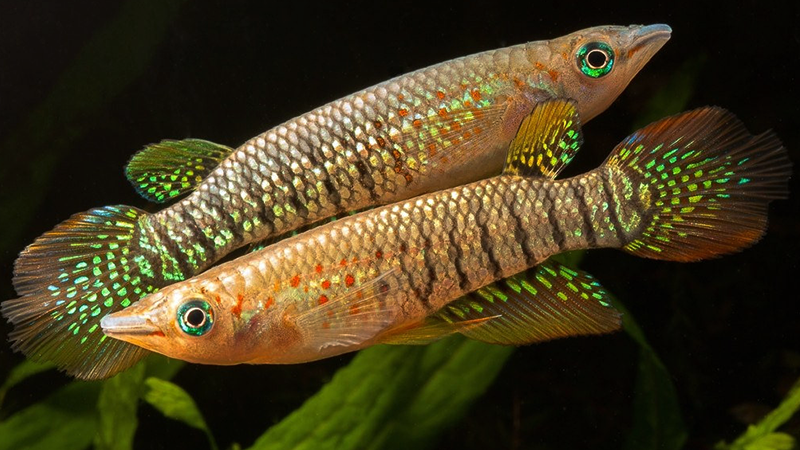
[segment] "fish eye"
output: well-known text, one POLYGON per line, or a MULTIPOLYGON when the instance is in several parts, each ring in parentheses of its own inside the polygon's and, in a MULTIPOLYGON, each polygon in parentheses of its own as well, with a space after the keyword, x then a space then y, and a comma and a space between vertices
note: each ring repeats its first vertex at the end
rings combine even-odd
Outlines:
POLYGON ((201 336, 208 332, 213 325, 213 312, 208 302, 201 300, 190 300, 180 306, 177 313, 177 319, 181 330, 188 334, 195 336, 201 336))
POLYGON ((594 78, 599 78, 607 74, 613 69, 614 63, 614 53, 611 47, 605 43, 601 42, 590 42, 580 48, 576 55, 578 65, 583 73, 588 76, 594 78))

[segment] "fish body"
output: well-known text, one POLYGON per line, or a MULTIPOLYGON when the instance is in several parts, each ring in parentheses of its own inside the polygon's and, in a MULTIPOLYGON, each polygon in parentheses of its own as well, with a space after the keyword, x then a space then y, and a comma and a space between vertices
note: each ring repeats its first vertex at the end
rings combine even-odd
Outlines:
POLYGON ((752 137, 731 114, 717 108, 705 108, 659 121, 633 134, 617 146, 603 165, 588 173, 564 180, 552 179, 571 158, 581 142, 576 110, 570 102, 552 101, 539 105, 525 121, 511 146, 503 175, 385 206, 323 225, 212 269, 189 280, 168 287, 101 321, 105 334, 186 361, 215 364, 306 362, 382 343, 424 343, 454 332, 491 343, 522 344, 567 335, 607 332, 619 327, 619 316, 609 306, 603 290, 589 275, 545 261, 552 255, 569 250, 604 247, 619 248, 637 255, 668 260, 693 261, 739 250, 758 240, 765 230, 768 200, 784 197, 790 169, 786 151, 771 132, 752 137))
POLYGON ((121 309, 164 286, 196 275, 236 248, 259 241, 275 239, 302 226, 345 212, 397 201, 500 173, 507 147, 524 117, 540 102, 553 98, 571 98, 584 121, 602 112, 671 35, 667 25, 621 27, 611 26, 590 28, 557 39, 533 42, 456 59, 404 75, 331 103, 277 126, 234 149, 196 139, 160 142, 134 155, 125 172, 142 195, 160 203, 190 192, 188 196, 152 215, 129 205, 106 206, 75 215, 25 248, 15 264, 14 286, 21 298, 2 303, 2 314, 16 326, 10 336, 14 347, 34 359, 51 360, 69 373, 83 377, 102 377, 95 360, 106 354, 118 354, 120 361, 134 361, 145 354, 140 349, 104 337, 98 323, 104 315, 121 309))

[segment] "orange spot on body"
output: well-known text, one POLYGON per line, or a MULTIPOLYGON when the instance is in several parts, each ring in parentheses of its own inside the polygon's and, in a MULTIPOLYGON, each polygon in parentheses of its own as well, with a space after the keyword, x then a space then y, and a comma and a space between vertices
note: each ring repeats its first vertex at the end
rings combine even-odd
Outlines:
POLYGON ((300 279, 299 275, 295 275, 290 281, 290 283, 292 287, 298 287, 300 283, 300 279))
POLYGON ((397 99, 402 101, 404 99, 404 95, 402 94, 398 94, 397 97, 397 99))
POLYGON ((350 274, 347 274, 345 278, 345 284, 348 288, 349 287, 353 285, 355 281, 354 277, 350 274))
POLYGON ((376 140, 379 146, 379 147, 384 148, 386 144, 385 140, 381 137, 377 137, 376 140))
POLYGON ((238 293, 240 294, 237 294, 237 302, 231 309, 231 313, 237 317, 237 318, 241 316, 243 299, 244 299, 244 295, 242 293, 238 293))
POLYGON ((466 131, 463 135, 464 139, 468 139, 472 136, 471 135, 470 131, 466 131))
POLYGON ((274 298, 272 297, 268 297, 268 298, 265 304, 264 303, 264 308, 265 310, 272 306, 274 303, 274 298))
POLYGON ((382 125, 383 124, 379 121, 374 121, 373 124, 376 129, 380 129, 382 125))
POLYGON ((383 253, 381 251, 377 251, 375 254, 376 258, 381 259, 383 257, 383 253))
POLYGON ((544 70, 545 66, 541 63, 537 61, 534 65, 534 67, 538 70, 544 70))
POLYGON ((323 280, 321 284, 321 287, 324 289, 329 289, 331 285, 331 284, 330 280, 323 280))
POLYGON ((552 69, 547 72, 553 81, 557 81, 559 77, 559 72, 553 69, 552 69))
POLYGON ((413 176, 408 173, 407 172, 404 176, 405 179, 408 184, 410 184, 413 180, 413 176))
POLYGON ((219 295, 215 295, 214 298, 215 300, 218 304, 221 303, 221 299, 219 295))
POLYGON ((448 114, 447 110, 444 108, 440 108, 438 111, 438 115, 442 118, 446 118, 448 114))
POLYGON ((323 322, 322 324, 322 328, 325 329, 329 329, 330 327, 330 323, 328 322, 323 322))
POLYGON ((408 114, 408 110, 404 108, 400 108, 402 109, 398 110, 398 114, 402 117, 406 117, 408 114))
POLYGON ((360 310, 359 309, 356 305, 354 305, 350 307, 349 312, 350 315, 354 315, 358 314, 360 310))
POLYGON ((274 285, 274 291, 279 293, 281 286, 279 281, 276 281, 274 285))
POLYGON ((148 335, 153 336, 165 337, 165 335, 162 330, 157 330, 153 332, 148 335))
POLYGON ((317 264, 315 267, 315 272, 317 273, 321 273, 323 270, 323 268, 321 264, 317 264))
POLYGON ((440 91, 437 91, 436 94, 438 99, 440 99, 440 100, 445 98, 445 96, 444 92, 440 91))
POLYGON ((412 126, 415 128, 420 128, 422 124, 421 121, 422 120, 416 119, 412 121, 412 126))
POLYGON ((318 301, 319 305, 323 305, 328 302, 329 298, 325 295, 321 295, 318 301))
POLYGON ((516 77, 514 77, 513 80, 514 84, 519 88, 524 87, 525 85, 525 83, 521 80, 516 77))
POLYGON ((481 99, 481 95, 478 89, 473 89, 470 94, 472 99, 477 102, 478 101, 481 99))
POLYGON ((464 106, 468 108, 471 108, 472 106, 472 102, 468 100, 464 102, 464 106))
POLYGON ((479 126, 478 128, 477 126, 473 128, 473 133, 477 135, 478 134, 479 134, 483 131, 479 126))
POLYGON ((345 258, 343 258, 340 262, 339 264, 344 267, 345 266, 347 265, 347 259, 345 258))

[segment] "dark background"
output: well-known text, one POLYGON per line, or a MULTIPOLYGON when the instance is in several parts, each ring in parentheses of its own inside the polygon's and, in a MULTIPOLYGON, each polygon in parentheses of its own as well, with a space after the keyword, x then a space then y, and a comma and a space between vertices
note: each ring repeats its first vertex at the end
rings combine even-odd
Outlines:
MULTIPOLYGON (((749 2, 706 4, 699 2, 647 2, 638 7, 591 4, 533 2, 341 2, 315 6, 305 2, 184 1, 159 33, 144 66, 116 92, 102 87, 134 58, 124 44, 105 58, 99 70, 75 75, 92 80, 84 92, 62 99, 57 117, 42 116, 41 105, 51 101, 72 62, 86 53, 87 43, 127 7, 146 15, 156 2, 139 2, 135 8, 114 2, 2 2, 0 15, 0 208, 0 299, 16 297, 11 284, 13 260, 26 245, 73 213, 108 204, 144 205, 123 176, 122 166, 141 146, 167 138, 198 137, 234 146, 277 124, 334 99, 408 71, 459 56, 531 40, 552 38, 598 24, 668 23, 674 35, 612 107, 585 127, 585 145, 567 176, 598 166, 612 147, 639 124, 652 97, 671 85, 680 86, 690 108, 713 104, 732 110, 753 133, 772 128, 782 139, 796 165, 800 160, 798 73, 800 58, 800 12, 788 2, 749 2)), ((628 307, 672 375, 690 436, 687 448, 708 448, 721 438, 730 440, 777 403, 800 373, 800 309, 797 291, 799 219, 797 176, 790 182, 791 198, 771 205, 769 233, 754 247, 736 255, 702 263, 682 264, 643 260, 612 250, 590 252, 582 264, 628 307)), ((638 352, 631 340, 621 333, 612 336, 566 340, 517 349, 494 385, 456 428, 444 433, 441 448, 618 448, 630 426, 638 352)), ((290 367, 186 367, 174 380, 193 394, 222 447, 235 441, 245 445, 312 395, 349 357, 290 367)), ((144 405, 136 443, 143 448, 195 444, 205 447, 203 434, 168 420, 144 405)), ((24 386, 5 404, 21 408, 69 379, 56 373, 45 376, 46 388, 24 386)), ((0 345, 0 379, 23 358, 4 341, 0 345)), ((144 26, 136 39, 153 39, 154 30, 144 26)), ((787 429, 798 436, 800 424, 793 422, 787 429)), ((6 336, 11 327, 2 322, 0 336, 6 336)))

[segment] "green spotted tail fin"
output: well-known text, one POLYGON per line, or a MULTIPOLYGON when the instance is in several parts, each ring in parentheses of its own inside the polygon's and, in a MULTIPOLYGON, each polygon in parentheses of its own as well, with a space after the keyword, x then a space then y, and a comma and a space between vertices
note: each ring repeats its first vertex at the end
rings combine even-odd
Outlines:
POLYGON ((219 164, 235 150, 222 145, 199 139, 185 139, 183 140, 166 140, 148 146, 136 153, 126 166, 126 176, 141 196, 152 202, 163 203, 194 190, 219 164))
POLYGON ((4 301, 0 307, 0 312, 16 327, 10 334, 13 348, 23 352, 33 360, 51 361, 71 375, 86 379, 106 378, 133 365, 149 352, 143 349, 105 336, 99 324, 103 316, 126 307, 156 289, 142 278, 134 255, 129 246, 136 232, 139 217, 147 213, 136 208, 125 206, 108 206, 76 214, 39 238, 22 252, 15 263, 13 283, 20 298, 4 301))
POLYGON ((720 108, 706 107, 660 120, 632 134, 616 147, 604 164, 604 168, 609 169, 617 195, 616 207, 621 207, 627 202, 639 203, 638 209, 630 218, 639 221, 638 230, 624 247, 624 251, 650 258, 680 261, 693 261, 738 251, 751 245, 761 238, 766 229, 768 204, 771 200, 785 198, 791 167, 786 150, 776 136, 770 131, 756 136, 751 135, 734 115, 720 108))

